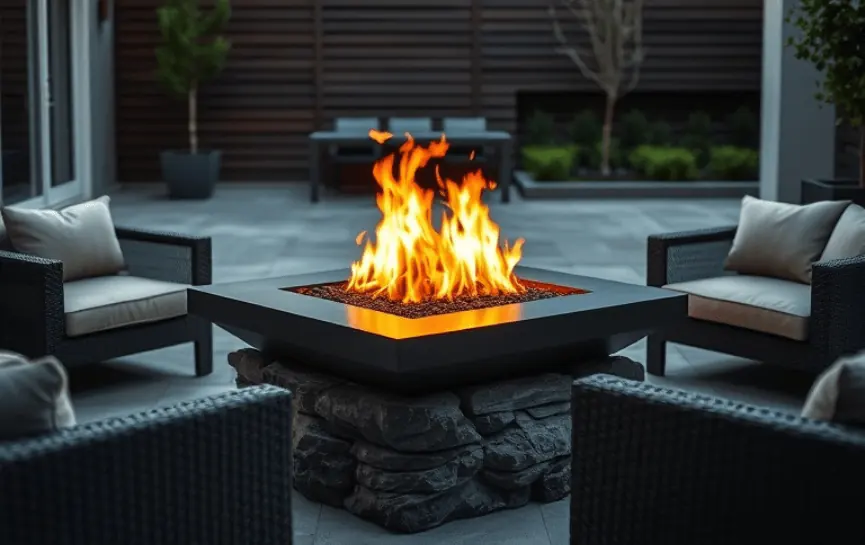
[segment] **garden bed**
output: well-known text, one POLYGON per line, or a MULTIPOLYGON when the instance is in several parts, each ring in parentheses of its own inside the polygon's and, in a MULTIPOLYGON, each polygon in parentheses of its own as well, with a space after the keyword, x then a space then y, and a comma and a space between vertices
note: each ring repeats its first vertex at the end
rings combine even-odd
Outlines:
POLYGON ((740 198, 746 195, 757 196, 759 191, 759 181, 685 181, 615 180, 543 181, 536 181, 532 175, 524 171, 514 171, 513 183, 518 187, 523 197, 527 199, 580 198, 588 199, 595 198, 740 198))

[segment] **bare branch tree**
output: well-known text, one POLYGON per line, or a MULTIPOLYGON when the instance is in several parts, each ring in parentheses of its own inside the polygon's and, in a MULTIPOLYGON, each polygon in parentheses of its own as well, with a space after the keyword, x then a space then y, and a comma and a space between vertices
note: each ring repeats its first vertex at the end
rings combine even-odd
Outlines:
POLYGON ((645 53, 642 42, 643 5, 645 0, 560 0, 563 6, 579 21, 589 38, 590 50, 570 44, 558 19, 555 6, 550 6, 549 13, 552 21, 553 33, 559 44, 555 51, 565 55, 573 61, 583 76, 592 81, 605 93, 606 101, 603 130, 601 171, 604 176, 610 175, 610 154, 613 120, 617 101, 635 88, 639 80, 640 69, 645 53))

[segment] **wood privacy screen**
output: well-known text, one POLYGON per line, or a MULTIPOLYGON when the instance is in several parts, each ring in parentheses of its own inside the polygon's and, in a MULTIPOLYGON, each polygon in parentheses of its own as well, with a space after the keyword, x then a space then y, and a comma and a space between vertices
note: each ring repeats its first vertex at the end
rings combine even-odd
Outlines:
MULTIPOLYGON (((494 128, 515 131, 517 91, 582 92, 595 89, 568 59, 556 52, 545 0, 235 0, 228 34, 235 45, 226 71, 203 91, 201 116, 202 144, 224 150, 224 180, 301 180, 306 177, 308 132, 329 127, 337 116, 486 116, 494 128)), ((750 92, 760 90, 762 48, 762 0, 647 0, 645 11, 645 45, 649 51, 638 91, 701 92, 709 91, 750 92)), ((117 151, 120 182, 159 180, 158 155, 162 149, 185 146, 185 103, 167 98, 155 80, 154 48, 159 37, 154 15, 158 0, 123 0, 116 9, 117 151)), ((570 37, 588 46, 573 24, 566 24, 570 37)))

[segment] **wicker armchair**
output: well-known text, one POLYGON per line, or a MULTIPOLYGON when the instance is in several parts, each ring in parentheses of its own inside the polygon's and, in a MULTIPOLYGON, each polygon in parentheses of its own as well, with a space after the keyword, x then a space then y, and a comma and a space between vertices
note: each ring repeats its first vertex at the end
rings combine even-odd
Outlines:
MULTIPOLYGON (((108 330, 88 335, 71 337, 66 334, 66 318, 64 308, 64 287, 61 262, 8 251, 0 251, 0 348, 16 351, 30 357, 54 355, 68 366, 83 363, 96 362, 187 342, 195 342, 195 371, 200 376, 212 372, 213 348, 211 323, 189 316, 185 316, 108 330)), ((206 285, 211 283, 211 239, 206 237, 196 237, 126 228, 116 228, 128 271, 132 276, 191 285, 206 285)))
POLYGON ((865 543, 865 463, 865 430, 813 421, 778 412, 601 375, 575 382, 573 393, 573 450, 571 516, 571 545, 659 544, 668 545, 730 545, 734 544, 843 545, 865 543))
MULTIPOLYGON (((665 370, 666 342, 675 342, 768 363, 790 366, 811 372, 822 371, 841 356, 858 351, 865 347, 865 276, 865 255, 853 258, 815 263, 812 272, 811 297, 811 313, 809 321, 809 335, 807 341, 797 341, 737 327, 690 318, 670 330, 649 335, 647 345, 647 372, 662 376, 665 370)), ((653 235, 648 238, 647 285, 658 286, 731 274, 722 268, 736 232, 735 226, 695 231, 653 235)))
POLYGON ((0 542, 11 545, 234 545, 239 544, 290 545, 292 541, 291 498, 291 394, 286 389, 253 387, 138 415, 78 426, 50 435, 0 444, 0 542))

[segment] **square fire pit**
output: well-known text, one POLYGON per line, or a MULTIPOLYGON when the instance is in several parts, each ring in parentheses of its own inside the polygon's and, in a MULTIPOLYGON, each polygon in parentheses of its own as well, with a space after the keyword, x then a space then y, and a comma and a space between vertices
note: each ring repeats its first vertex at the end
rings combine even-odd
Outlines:
POLYGON ((397 314, 399 303, 381 302, 370 297, 343 297, 341 287, 350 272, 342 270, 190 288, 188 312, 206 319, 237 336, 273 360, 301 361, 312 369, 360 383, 406 394, 434 391, 457 386, 566 369, 581 360, 597 360, 630 345, 653 330, 667 326, 686 317, 687 296, 661 289, 518 266, 515 273, 529 288, 518 303, 505 297, 497 300, 498 305, 475 308, 486 304, 481 297, 468 303, 438 304, 421 312, 397 314))

